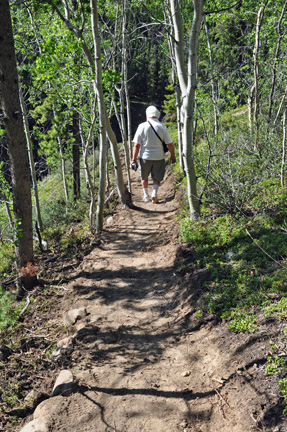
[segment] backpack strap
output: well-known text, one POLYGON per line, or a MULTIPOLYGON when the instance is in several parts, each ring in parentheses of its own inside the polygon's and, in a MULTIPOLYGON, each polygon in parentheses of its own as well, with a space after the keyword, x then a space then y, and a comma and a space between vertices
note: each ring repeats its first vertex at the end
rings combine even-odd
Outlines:
POLYGON ((163 139, 160 138, 160 137, 151 123, 148 121, 148 122, 152 128, 155 133, 162 143, 163 145, 163 139))

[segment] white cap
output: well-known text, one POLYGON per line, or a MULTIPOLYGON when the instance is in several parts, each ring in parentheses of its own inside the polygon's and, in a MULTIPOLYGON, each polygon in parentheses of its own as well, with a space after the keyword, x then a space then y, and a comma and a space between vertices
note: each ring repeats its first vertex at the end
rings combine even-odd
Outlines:
POLYGON ((159 118, 160 116, 160 111, 154 106, 149 106, 146 110, 146 114, 147 118, 152 118, 154 117, 159 118))

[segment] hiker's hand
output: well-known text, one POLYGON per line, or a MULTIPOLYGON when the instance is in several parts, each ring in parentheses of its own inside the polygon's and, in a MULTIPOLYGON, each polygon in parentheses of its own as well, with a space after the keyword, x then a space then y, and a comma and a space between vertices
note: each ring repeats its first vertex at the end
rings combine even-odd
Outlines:
POLYGON ((137 160, 132 160, 130 165, 130 169, 134 170, 135 171, 136 171, 138 167, 138 163, 137 160))
POLYGON ((171 156, 171 158, 170 159, 172 164, 176 163, 176 157, 175 156, 171 156))

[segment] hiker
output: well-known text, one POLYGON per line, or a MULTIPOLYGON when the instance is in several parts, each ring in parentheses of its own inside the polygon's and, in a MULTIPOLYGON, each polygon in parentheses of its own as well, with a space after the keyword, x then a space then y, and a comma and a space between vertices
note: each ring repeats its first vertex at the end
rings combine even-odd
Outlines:
POLYGON ((148 193, 148 177, 150 173, 153 181, 153 189, 151 198, 153 203, 157 203, 158 199, 157 195, 159 186, 165 175, 165 155, 162 141, 165 142, 171 155, 171 162, 174 163, 176 162, 173 143, 169 133, 165 125, 159 121, 160 111, 154 106, 149 106, 146 110, 146 122, 139 124, 133 140, 133 157, 131 165, 138 167, 137 159, 139 154, 139 165, 143 191, 143 202, 148 202, 150 199, 148 193))

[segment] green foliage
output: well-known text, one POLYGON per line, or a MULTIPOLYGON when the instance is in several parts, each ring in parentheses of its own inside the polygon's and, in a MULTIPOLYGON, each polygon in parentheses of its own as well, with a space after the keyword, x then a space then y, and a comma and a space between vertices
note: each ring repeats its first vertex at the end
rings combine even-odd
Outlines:
POLYGON ((264 304, 264 316, 267 318, 277 316, 282 320, 287 320, 287 297, 283 297, 279 302, 275 303, 270 303, 269 301, 264 304))
POLYGON ((19 318, 23 305, 19 304, 15 306, 13 302, 14 295, 13 295, 8 291, 2 290, 4 289, 0 287, 0 330, 3 330, 10 326, 11 326, 17 322, 19 318))
POLYGON ((236 310, 233 310, 230 315, 232 319, 232 321, 230 325, 229 324, 229 329, 234 332, 245 332, 247 331, 251 333, 255 332, 257 328, 256 323, 256 317, 252 311, 250 312, 244 312, 236 310))
POLYGON ((285 415, 287 415, 287 356, 286 349, 283 353, 280 349, 280 353, 278 353, 278 348, 275 344, 273 347, 273 354, 268 356, 268 361, 266 365, 266 371, 268 375, 276 375, 278 380, 280 391, 284 400, 285 407, 283 413, 285 415))
POLYGON ((277 212, 270 212, 268 218, 262 218, 258 219, 227 215, 210 218, 208 214, 199 221, 191 221, 187 218, 182 220, 180 226, 181 240, 194 246, 196 253, 196 260, 190 264, 189 271, 199 268, 206 268, 209 276, 204 288, 204 295, 201 301, 201 307, 203 311, 217 314, 224 319, 229 318, 234 319, 229 328, 234 331, 254 331, 256 320, 252 307, 257 306, 262 307, 266 314, 273 312, 283 319, 286 313, 286 301, 282 299, 277 305, 267 306, 265 302, 265 293, 275 292, 285 294, 287 290, 286 280, 287 270, 285 263, 287 259, 287 248, 285 238, 286 234, 282 231, 280 222, 276 224, 277 212))
POLYGON ((14 254, 14 245, 10 242, 0 242, 0 274, 1 274, 5 276, 13 261, 15 257, 14 254))

